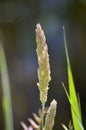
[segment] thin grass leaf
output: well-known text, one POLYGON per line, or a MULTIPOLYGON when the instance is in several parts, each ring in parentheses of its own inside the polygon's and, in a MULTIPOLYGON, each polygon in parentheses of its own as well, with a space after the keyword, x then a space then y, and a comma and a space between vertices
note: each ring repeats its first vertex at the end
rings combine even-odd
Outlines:
POLYGON ((75 109, 74 105, 71 100, 66 88, 64 84, 62 82, 62 85, 66 94, 70 104, 75 115, 75 117, 77 121, 78 122, 81 129, 81 130, 85 130, 84 129, 81 123, 78 119, 76 112, 76 107, 75 109))
POLYGON ((77 96, 75 89, 74 81, 73 78, 70 64, 68 52, 66 43, 66 39, 64 27, 63 27, 64 41, 66 55, 67 63, 67 70, 68 76, 69 90, 69 97, 67 91, 66 92, 68 99, 70 103, 71 109, 72 118, 74 127, 75 130, 84 130, 82 123, 82 119, 81 114, 80 106, 77 96))
MULTIPOLYGON (((78 101, 80 112, 81 114, 81 106, 79 93, 77 95, 78 101)), ((81 115, 82 117, 82 114, 81 115)))
MULTIPOLYGON (((76 108, 74 106, 73 102, 71 100, 67 90, 63 82, 62 85, 66 94, 70 104, 72 108, 74 113, 75 113, 75 114, 78 119, 76 112, 76 108)), ((81 109, 80 108, 80 110, 81 110, 81 109)), ((80 123, 80 122, 79 121, 79 123, 80 123)))
POLYGON ((0 69, 1 75, 2 89, 3 93, 2 98, 2 102, 4 115, 5 121, 5 130, 13 130, 13 121, 12 108, 11 97, 10 90, 10 86, 8 73, 7 68, 6 60, 4 51, 1 41, 0 42, 0 69))
POLYGON ((73 126, 72 125, 70 120, 69 125, 68 129, 63 123, 62 126, 64 129, 65 130, 73 130, 73 126))
POLYGON ((69 122, 69 130, 73 130, 73 126, 71 120, 69 122))
POLYGON ((62 126, 64 129, 64 130, 68 130, 68 129, 63 123, 62 126))

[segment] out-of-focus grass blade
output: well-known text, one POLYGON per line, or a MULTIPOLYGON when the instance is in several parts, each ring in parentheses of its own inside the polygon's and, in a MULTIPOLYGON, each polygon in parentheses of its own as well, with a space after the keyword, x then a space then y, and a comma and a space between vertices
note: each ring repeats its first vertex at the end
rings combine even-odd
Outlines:
POLYGON ((10 90, 9 78, 8 74, 6 60, 4 51, 1 40, 0 43, 0 69, 1 75, 2 89, 3 94, 2 95, 2 103, 4 115, 5 121, 5 130, 13 130, 13 122, 12 107, 11 99, 10 90))
POLYGON ((70 103, 71 109, 72 118, 74 127, 75 130, 84 130, 82 123, 82 119, 81 115, 80 104, 79 105, 80 101, 79 103, 75 89, 75 87, 72 74, 70 63, 68 53, 66 42, 65 30, 63 26, 64 41, 66 55, 67 63, 67 70, 68 76, 69 90, 69 95, 68 93, 65 87, 64 86, 65 90, 65 91, 67 95, 68 99, 70 103))

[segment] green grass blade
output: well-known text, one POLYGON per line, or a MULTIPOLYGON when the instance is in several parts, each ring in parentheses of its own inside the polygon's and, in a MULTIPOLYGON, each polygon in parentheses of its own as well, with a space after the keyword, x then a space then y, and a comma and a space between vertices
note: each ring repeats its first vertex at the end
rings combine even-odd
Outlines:
POLYGON ((66 94, 70 104, 75 115, 75 117, 81 129, 81 130, 85 130, 84 129, 81 122, 79 121, 77 117, 75 108, 71 100, 66 88, 63 82, 62 85, 66 94))
POLYGON ((1 41, 0 42, 0 70, 1 74, 2 88, 2 93, 3 91, 2 98, 2 105, 4 114, 5 122, 5 130, 13 130, 13 121, 12 108, 11 97, 10 93, 10 89, 9 78, 7 68, 6 60, 4 51, 1 41))
MULTIPOLYGON (((71 109, 72 118, 74 127, 75 130, 84 130, 82 123, 82 119, 81 114, 80 106, 77 96, 75 89, 74 81, 73 78, 70 64, 68 52, 66 43, 66 39, 64 27, 63 27, 64 41, 66 55, 67 63, 67 70, 68 76, 69 90, 69 98, 68 98, 70 103, 71 109)), ((67 95, 67 92, 66 93, 67 95)))

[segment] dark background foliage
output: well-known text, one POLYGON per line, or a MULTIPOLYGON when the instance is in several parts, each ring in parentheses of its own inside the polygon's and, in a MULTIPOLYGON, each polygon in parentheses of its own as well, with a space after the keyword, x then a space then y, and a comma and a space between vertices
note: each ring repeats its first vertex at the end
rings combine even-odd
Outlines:
MULTIPOLYGON (((51 81, 50 85, 48 101, 46 105, 49 106, 50 102, 54 98, 58 101, 58 105, 55 125, 54 129, 56 130, 58 129, 62 130, 61 123, 68 125, 70 118, 71 120, 69 104, 65 93, 61 84, 62 80, 68 89, 66 66, 66 60, 64 47, 63 34, 62 26, 65 26, 67 42, 69 53, 73 74, 77 92, 79 92, 81 101, 83 123, 86 128, 86 101, 85 103, 86 97, 86 1, 84 0, 0 0, 0 38, 3 42, 3 46, 4 45, 9 73, 11 88, 12 101, 13 105, 14 125, 15 130, 19 130, 22 129, 20 122, 23 121, 28 125, 29 124, 27 120, 28 117, 32 118, 32 113, 35 112, 37 113, 38 110, 41 106, 39 99, 39 92, 36 84, 37 82, 37 58, 36 53, 35 32, 36 24, 39 22, 42 26, 42 27, 45 32, 49 49, 50 60, 52 81, 51 81)), ((2 106, 0 105, 0 129, 4 129, 4 122, 2 106)), ((1 99, 2 93, 1 84, 0 86, 0 103, 1 105, 1 99)))

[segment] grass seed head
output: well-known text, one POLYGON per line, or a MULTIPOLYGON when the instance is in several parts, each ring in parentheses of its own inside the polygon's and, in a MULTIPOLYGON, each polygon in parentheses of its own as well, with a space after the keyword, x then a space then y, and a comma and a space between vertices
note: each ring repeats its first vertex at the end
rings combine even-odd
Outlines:
POLYGON ((38 71, 38 77, 39 83, 37 84, 40 92, 40 100, 42 104, 46 104, 44 103, 48 100, 47 99, 48 86, 51 79, 50 74, 50 69, 49 58, 48 51, 48 47, 46 43, 46 39, 43 31, 40 24, 37 24, 36 29, 36 37, 37 49, 36 49, 38 60, 38 66, 39 64, 38 71))

